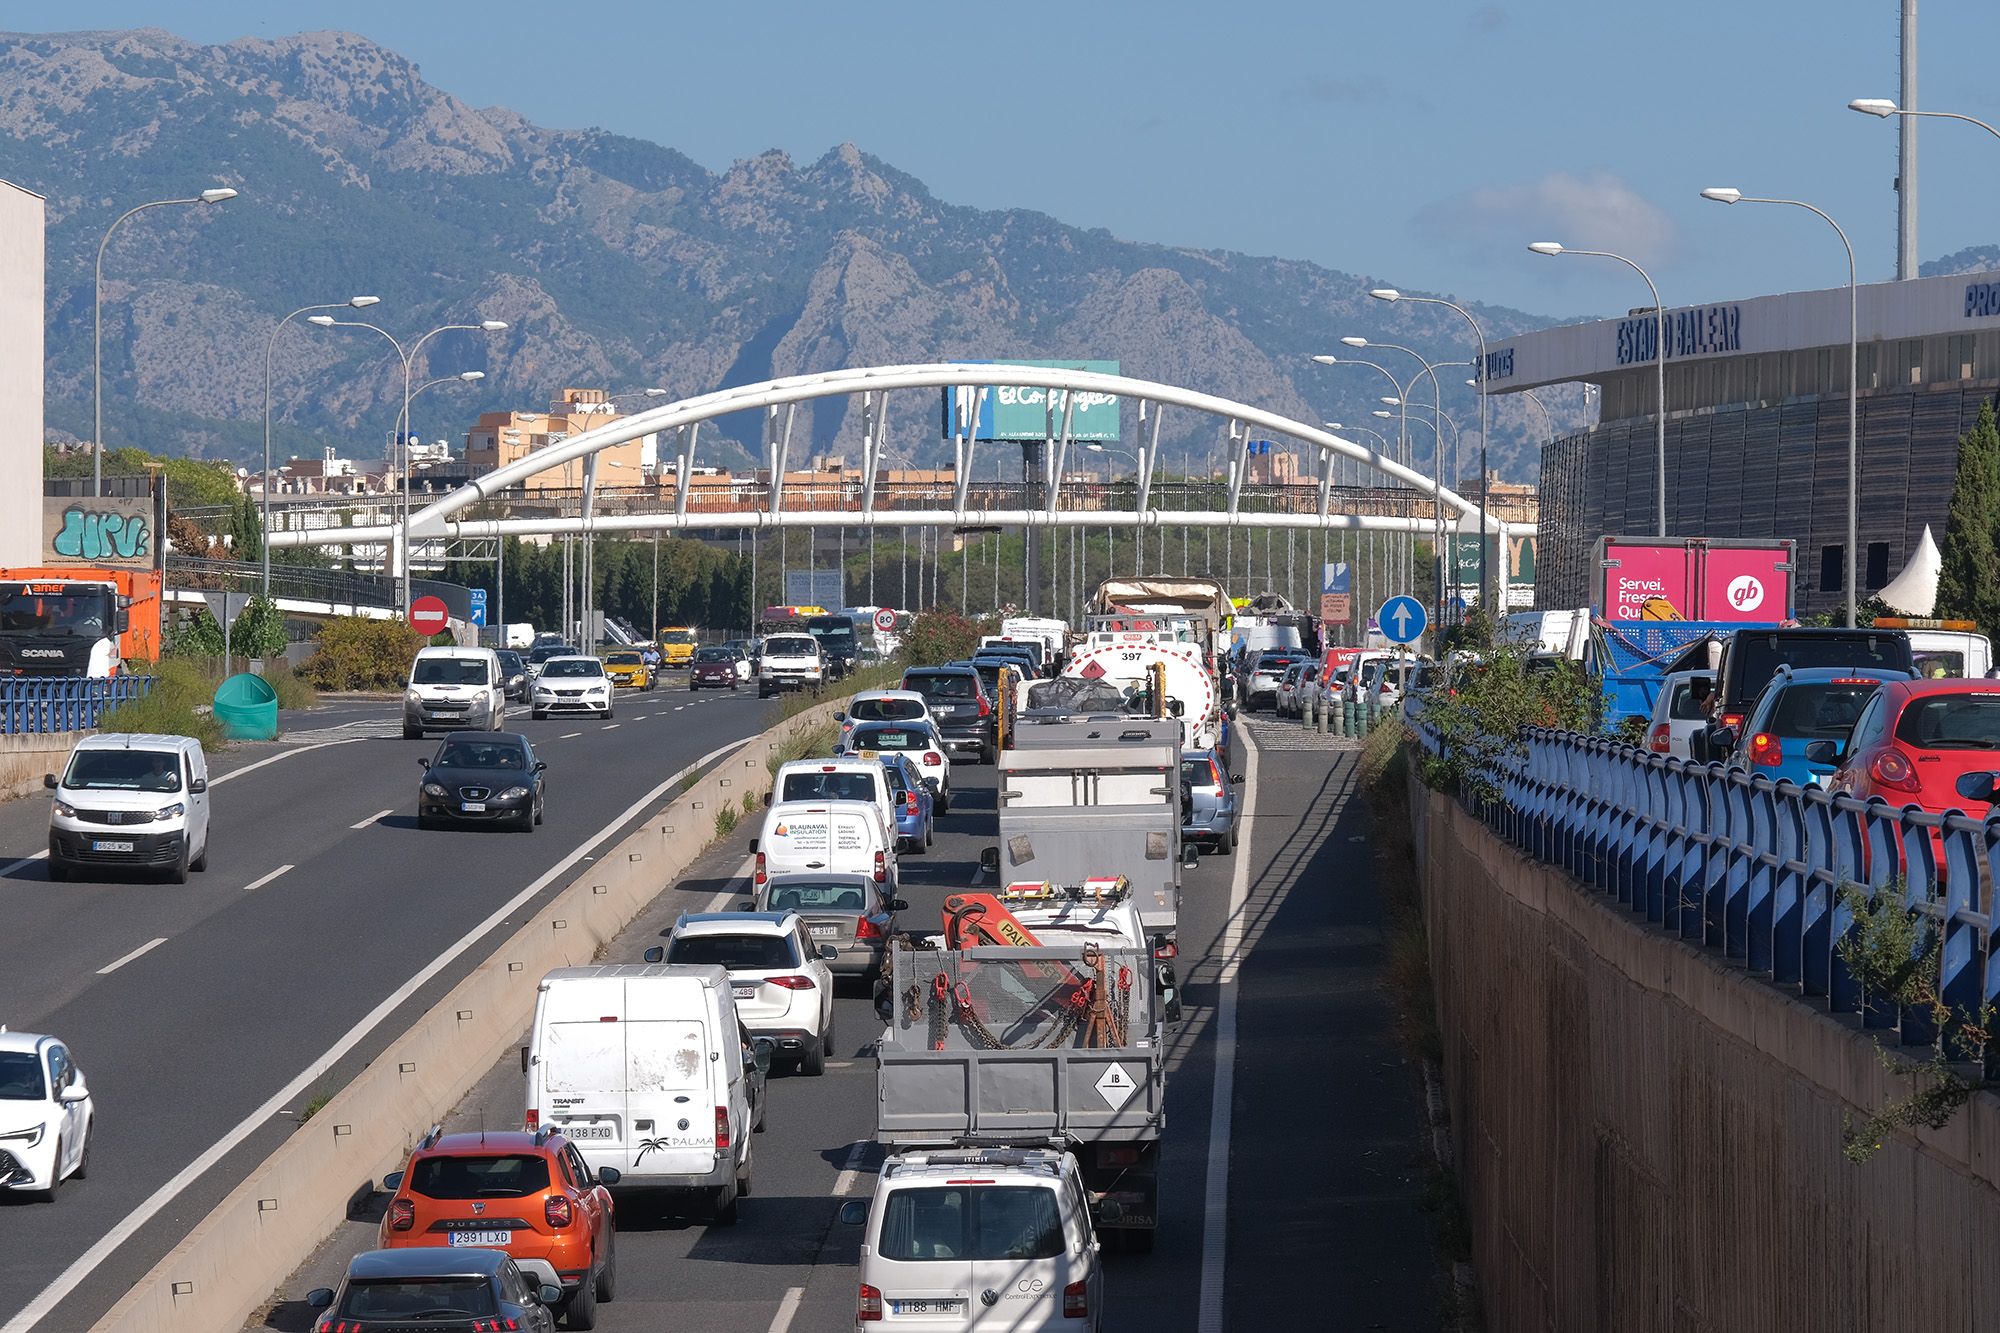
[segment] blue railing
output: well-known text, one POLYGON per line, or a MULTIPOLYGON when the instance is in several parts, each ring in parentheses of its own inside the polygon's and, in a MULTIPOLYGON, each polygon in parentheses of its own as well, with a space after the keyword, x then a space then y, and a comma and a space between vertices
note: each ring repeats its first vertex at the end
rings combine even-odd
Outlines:
POLYGON ((152 676, 122 675, 110 678, 0 678, 0 734, 54 733, 96 728, 104 712, 121 703, 147 696, 156 682, 152 676))
MULTIPOLYGON (((1823 789, 1653 754, 1608 738, 1537 729, 1522 733, 1523 753, 1503 760, 1488 776, 1498 791, 1467 796, 1467 807, 1494 831, 1533 858, 1554 865, 1679 939, 1715 950, 1836 1013, 1858 1014, 1865 1028, 1893 1031, 1902 1045, 1929 1045, 1937 1035, 1929 1007, 1903 1007, 1864 993, 1835 948, 1856 924, 1840 888, 1860 885, 1872 903, 1893 892, 1910 911, 1929 919, 1942 941, 1941 999, 1959 1014, 1977 1015, 1985 1004, 2000 1004, 2000 953, 1996 953, 1994 887, 2000 880, 2000 815, 1982 820, 1830 794, 1823 789)), ((1440 737, 1416 723, 1421 745, 1439 754, 1440 737)))

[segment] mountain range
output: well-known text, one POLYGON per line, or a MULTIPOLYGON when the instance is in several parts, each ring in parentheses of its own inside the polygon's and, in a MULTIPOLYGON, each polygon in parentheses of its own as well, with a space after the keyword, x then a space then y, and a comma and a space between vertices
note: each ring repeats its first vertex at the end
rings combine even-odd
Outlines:
MULTIPOLYGON (((92 269, 106 227, 130 205, 230 185, 241 194, 225 205, 149 210, 122 225, 104 258, 104 412, 107 443, 249 462, 260 444, 266 348, 279 317, 299 306, 365 293, 382 299, 366 316, 403 337, 446 323, 507 320, 503 334, 443 334, 424 348, 420 378, 483 368, 482 384, 434 388, 413 413, 418 434, 457 442, 478 410, 541 409, 562 386, 664 387, 677 397, 777 375, 868 364, 1025 357, 1118 359, 1126 372, 1237 398, 1301 419, 1365 422, 1388 386, 1376 372, 1310 364, 1347 334, 1470 359, 1463 323, 1448 309, 1373 302, 1365 293, 1389 281, 1294 261, 1126 241, 1027 210, 984 211, 939 201, 919 180, 845 143, 806 166, 771 151, 714 173, 672 148, 607 132, 546 130, 501 107, 477 109, 425 82, 413 62, 360 36, 332 31, 204 46, 157 30, 0 36, 0 175, 48 197, 48 418, 52 439, 90 437, 92 269)), ((403 385, 401 363, 374 333, 312 328, 297 320, 276 339, 272 354, 277 454, 375 456, 393 429, 403 385)), ((1544 425, 1523 400, 1495 400, 1492 465, 1508 479, 1534 481, 1544 425)), ((948 456, 934 400, 893 401, 888 445, 895 461, 923 465, 948 456)), ((1169 465, 1205 471, 1219 452, 1222 422, 1168 412, 1169 465)), ((811 452, 858 456, 859 415, 835 400, 811 416, 811 452)), ((1460 472, 1474 472, 1478 407, 1457 369, 1446 380, 1447 411, 1468 434, 1460 472)), ((1491 339, 1552 322, 1517 310, 1471 305, 1491 339)), ((1548 398, 1559 428, 1583 419, 1581 395, 1562 390, 1548 398)), ((1417 465, 1429 470, 1429 432, 1413 430, 1417 465)), ((704 461, 744 461, 727 444, 704 449, 704 461)), ((1410 359, 1386 351, 1375 354, 1401 376, 1410 359)))

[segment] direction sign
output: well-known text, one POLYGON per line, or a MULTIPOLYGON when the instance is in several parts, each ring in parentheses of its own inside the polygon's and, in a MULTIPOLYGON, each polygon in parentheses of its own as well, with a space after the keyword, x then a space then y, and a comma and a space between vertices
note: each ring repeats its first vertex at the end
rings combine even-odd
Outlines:
POLYGON ((1113 1063, 1096 1082, 1094 1086, 1112 1110, 1120 1110, 1136 1089, 1136 1083, 1120 1064, 1113 1063))
POLYGON ((472 625, 483 628, 486 624, 487 598, 487 590, 483 588, 469 588, 469 618, 472 625))
POLYGON ((437 634, 446 628, 449 617, 448 607, 442 599, 432 594, 417 598, 411 605, 408 616, 409 625, 419 633, 428 637, 437 634))
POLYGON ((1427 614, 1421 602, 1409 595, 1399 595, 1386 600, 1379 609, 1377 616, 1384 636, 1393 643, 1408 644, 1420 638, 1427 627, 1427 614))
POLYGON ((888 632, 895 630, 896 616, 894 610, 887 608, 883 608, 876 611, 873 618, 874 627, 879 631, 888 632))

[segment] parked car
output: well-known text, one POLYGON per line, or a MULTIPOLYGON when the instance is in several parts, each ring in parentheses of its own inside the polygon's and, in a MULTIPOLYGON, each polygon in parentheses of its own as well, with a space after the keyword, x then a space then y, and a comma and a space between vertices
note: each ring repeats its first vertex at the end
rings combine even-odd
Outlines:
POLYGON ((773 634, 764 639, 758 675, 759 697, 767 697, 788 690, 809 690, 816 694, 820 691, 826 674, 819 642, 809 634, 794 632, 773 634))
POLYGON ((698 648, 691 659, 689 686, 690 691, 706 688, 726 688, 737 691, 748 674, 741 668, 745 665, 739 651, 726 646, 698 648))
POLYGON ((1782 664, 1754 703, 1726 762, 1774 780, 1788 779, 1801 785, 1820 786, 1835 770, 1834 763, 1811 760, 1806 753, 1813 740, 1847 741, 1865 706, 1883 682, 1911 679, 1901 672, 1861 671, 1846 667, 1794 668, 1782 664))
POLYGON ((377 1234, 381 1250, 478 1247, 503 1251, 532 1282, 560 1288, 562 1315, 573 1330, 593 1328, 597 1303, 613 1298, 616 1282, 614 1204, 608 1188, 620 1179, 615 1168, 596 1173, 563 1133, 547 1125, 533 1131, 476 1131, 448 1134, 434 1126, 418 1143, 405 1168, 383 1177, 382 1186, 391 1196, 377 1234))
POLYGON ((911 668, 904 673, 900 688, 922 696, 946 744, 953 753, 969 752, 977 763, 991 763, 998 742, 993 703, 976 669, 968 665, 911 668))
POLYGON ((429 646, 419 650, 412 664, 403 705, 403 739, 418 739, 431 730, 468 728, 497 731, 506 723, 505 679, 494 649, 429 646))
POLYGON ((26 1194, 43 1202, 54 1202, 65 1180, 87 1178, 94 1124, 94 1102, 72 1054, 62 1041, 50 1035, 0 1030, 0 1193, 26 1194))
POLYGON ((59 882, 94 868, 131 868, 162 872, 172 883, 185 883, 189 872, 207 870, 211 822, 205 753, 197 739, 180 736, 108 733, 83 737, 72 751, 60 777, 46 773, 43 784, 53 793, 50 810, 47 875, 59 882))
POLYGON ((313 1327, 326 1333, 398 1333, 411 1328, 519 1330, 523 1333, 554 1333, 557 1307, 564 1301, 562 1288, 527 1275, 505 1251, 472 1246, 443 1248, 368 1250, 352 1257, 338 1287, 313 1289, 305 1296, 308 1308, 329 1312, 313 1327), (441 1323, 437 1314, 442 1308, 462 1313, 465 1323, 441 1323))
POLYGON ((802 916, 795 911, 684 913, 672 927, 664 961, 670 964, 722 966, 730 975, 738 1018, 753 1036, 770 1039, 778 1055, 796 1058, 803 1074, 821 1076, 835 1041, 832 964, 840 951, 832 944, 812 941, 802 916))
POLYGON ((1758 695, 1782 664, 1797 667, 1829 666, 1892 671, 1915 676, 1915 666, 1908 634, 1900 630, 1796 628, 1795 629, 1739 629, 1724 641, 1716 674, 1717 699, 1712 709, 1713 725, 1696 732, 1689 744, 1693 758, 1704 763, 1724 759, 1758 695))
POLYGON ((908 903, 890 895, 868 875, 803 872, 770 877, 751 900, 742 903, 743 912, 796 913, 805 923, 808 935, 816 946, 831 945, 838 951, 827 963, 834 976, 874 977, 881 972, 887 948, 898 927, 897 913, 908 910, 908 903))
POLYGON ((539 721, 553 713, 581 713, 599 716, 608 722, 614 718, 613 687, 601 661, 593 656, 576 655, 551 657, 543 665, 533 684, 531 695, 531 717, 539 721))
POLYGON ((446 737, 432 757, 419 763, 423 770, 417 802, 417 823, 421 830, 452 823, 501 823, 525 833, 544 822, 547 763, 538 759, 526 737, 515 732, 494 735, 446 737))
POLYGON ((1183 824, 1182 839, 1224 855, 1233 853, 1241 813, 1238 791, 1243 776, 1228 772, 1222 753, 1218 749, 1183 751, 1181 755, 1181 780, 1184 791, 1190 799, 1190 808, 1183 824))

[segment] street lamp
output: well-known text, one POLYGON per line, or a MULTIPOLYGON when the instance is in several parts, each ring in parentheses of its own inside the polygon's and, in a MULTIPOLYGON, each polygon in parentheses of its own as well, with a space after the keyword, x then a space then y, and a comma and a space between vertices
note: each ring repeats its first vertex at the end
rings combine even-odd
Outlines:
POLYGON ((2000 130, 1983 120, 1960 113, 1901 109, 1894 101, 1887 99, 1855 99, 1847 103, 1848 109, 1882 118, 1897 117, 1925 117, 1957 120, 1972 124, 2000 138, 2000 130))
POLYGON ((425 342, 438 334, 450 331, 504 331, 510 326, 504 321, 488 319, 476 324, 449 324, 435 328, 418 337, 407 349, 392 335, 377 325, 360 321, 339 321, 328 315, 313 315, 307 322, 320 327, 352 327, 372 330, 390 342, 403 366, 405 383, 402 409, 397 436, 395 467, 399 492, 396 540, 392 548, 400 574, 399 605, 406 617, 411 603, 409 562, 407 437, 409 428, 410 401, 413 396, 412 377, 414 358, 425 342))
POLYGON ((264 532, 262 556, 262 595, 268 600, 271 588, 271 550, 270 546, 272 465, 271 456, 272 366, 276 336, 288 322, 299 315, 317 311, 347 308, 363 309, 379 303, 380 298, 373 296, 355 296, 342 303, 317 304, 299 308, 284 316, 273 329, 267 343, 264 407, 262 492, 262 521, 264 532))
MULTIPOLYGON (((586 521, 582 537, 582 552, 578 606, 584 628, 589 629, 593 618, 594 602, 594 531, 586 521)), ((655 386, 642 389, 607 395, 601 402, 608 408, 622 398, 642 397, 655 398, 669 395, 669 389, 655 386)), ((570 539, 565 537, 566 567, 570 539)), ((597 414, 585 410, 582 415, 588 417, 597 414)), ((623 465, 607 460, 609 467, 623 465)), ((657 561, 657 538, 655 538, 655 557, 657 561)), ((583 514, 580 507, 580 515, 588 519, 589 515, 583 514)), ((590 404, 577 404, 586 408, 590 404)), ((564 593, 567 598, 567 581, 564 593)))
POLYGON ((201 191, 196 197, 158 200, 142 204, 128 210, 115 219, 106 230, 98 248, 95 272, 94 299, 93 401, 94 405, 93 430, 94 434, 93 495, 102 496, 102 459, 103 455, 101 346, 102 336, 102 276, 104 255, 112 235, 120 224, 137 213, 153 208, 171 205, 213 205, 235 198, 238 192, 234 188, 216 187, 201 191))
POLYGON ((1656 428, 1656 534, 1663 539, 1668 535, 1666 461, 1667 407, 1665 395, 1666 344, 1664 337, 1664 310, 1656 285, 1644 268, 1621 254, 1596 250, 1570 250, 1555 241, 1531 242, 1528 248, 1535 253, 1550 257, 1567 254, 1616 260, 1637 272, 1647 285, 1652 296, 1655 319, 1655 358, 1657 374, 1656 428))
POLYGON ((1858 286, 1853 248, 1847 234, 1831 216, 1814 205, 1799 200, 1746 196, 1738 188, 1712 187, 1700 191, 1702 198, 1726 204, 1744 202, 1791 206, 1804 209, 1818 216, 1834 229, 1844 247, 1849 273, 1850 317, 1848 404, 1848 505, 1844 576, 1847 627, 1855 628, 1857 615, 1856 576, 1857 572, 1858 506, 1858 286))

